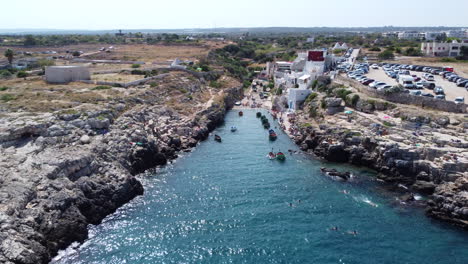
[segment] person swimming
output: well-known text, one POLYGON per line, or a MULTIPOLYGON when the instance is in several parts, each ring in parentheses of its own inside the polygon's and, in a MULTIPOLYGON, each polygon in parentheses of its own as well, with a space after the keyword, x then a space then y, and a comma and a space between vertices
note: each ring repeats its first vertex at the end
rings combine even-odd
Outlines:
POLYGON ((338 231, 338 227, 336 226, 333 227, 329 229, 333 231, 338 231))

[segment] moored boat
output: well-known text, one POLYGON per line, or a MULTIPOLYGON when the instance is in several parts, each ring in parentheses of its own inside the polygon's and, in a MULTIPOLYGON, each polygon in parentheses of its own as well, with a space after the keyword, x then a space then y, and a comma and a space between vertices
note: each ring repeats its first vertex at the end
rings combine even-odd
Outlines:
POLYGON ((273 152, 269 152, 268 156, 267 157, 271 160, 276 159, 276 154, 273 152))
POLYGON ((270 129, 269 132, 269 138, 272 142, 273 141, 277 139, 277 135, 273 129, 270 129))
POLYGON ((237 131, 237 127, 233 126, 231 128, 231 132, 236 132, 237 131))
POLYGON ((277 153, 276 154, 276 159, 280 161, 285 161, 286 157, 284 154, 285 153, 279 152, 277 153))
POLYGON ((241 117, 243 116, 243 112, 241 111, 237 114, 241 117))
POLYGON ((256 115, 257 118, 260 118, 262 116, 261 112, 257 112, 256 115))
POLYGON ((214 137, 215 141, 220 142, 222 141, 221 137, 219 135, 215 135, 214 137))
POLYGON ((266 122, 268 123, 264 123, 263 125, 265 129, 269 129, 270 127, 270 123, 266 122))

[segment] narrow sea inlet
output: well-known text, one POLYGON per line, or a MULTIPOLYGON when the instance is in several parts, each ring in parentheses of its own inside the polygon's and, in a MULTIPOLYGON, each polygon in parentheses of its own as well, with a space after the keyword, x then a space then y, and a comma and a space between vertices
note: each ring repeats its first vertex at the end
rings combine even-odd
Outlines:
POLYGON ((275 122, 269 116, 272 127, 278 134, 278 139, 273 142, 268 140, 268 133, 257 118, 254 110, 244 110, 244 117, 239 117, 237 111, 231 111, 227 114, 225 125, 214 131, 223 138, 221 143, 214 141, 212 136, 194 150, 156 173, 142 177, 146 194, 135 199, 104 220, 102 224, 90 228, 90 237, 84 244, 64 250, 52 263, 56 264, 75 263, 353 263, 468 263, 468 232, 425 217, 423 210, 403 205, 397 202, 394 194, 387 192, 381 183, 376 181, 373 172, 360 168, 334 164, 325 164, 301 153, 293 142, 275 126, 275 122), (320 172, 322 166, 351 171, 354 176, 350 182, 335 181, 320 172), (287 154, 285 162, 269 160, 266 156, 272 149, 276 152, 280 150, 287 154), (230 132, 231 125, 238 128, 236 132, 230 132), (291 155, 288 150, 299 151, 291 155))

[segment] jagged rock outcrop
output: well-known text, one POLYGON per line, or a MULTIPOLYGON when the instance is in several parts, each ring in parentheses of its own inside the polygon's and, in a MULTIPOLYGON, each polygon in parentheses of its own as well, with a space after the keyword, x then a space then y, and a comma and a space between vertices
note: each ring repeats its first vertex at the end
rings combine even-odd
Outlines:
POLYGON ((403 147, 401 145, 383 140, 377 140, 370 136, 364 136, 358 135, 346 129, 321 127, 321 129, 313 129, 309 127, 301 129, 299 135, 295 137, 295 142, 305 151, 310 152, 317 156, 333 162, 345 162, 360 166, 366 166, 379 172, 378 177, 386 182, 406 185, 413 191, 426 195, 430 195, 434 193, 433 198, 428 204, 428 215, 449 221, 468 229, 468 164, 461 162, 444 162, 442 166, 436 166, 432 161, 444 154, 432 149, 403 147))

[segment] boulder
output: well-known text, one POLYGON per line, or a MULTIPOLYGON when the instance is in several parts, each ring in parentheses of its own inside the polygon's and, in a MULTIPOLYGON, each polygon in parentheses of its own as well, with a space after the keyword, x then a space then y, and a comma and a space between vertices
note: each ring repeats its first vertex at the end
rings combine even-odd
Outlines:
POLYGON ((84 135, 80 138, 80 142, 83 144, 89 144, 91 141, 90 137, 88 135, 84 135))
POLYGON ((87 124, 93 129, 104 129, 109 127, 110 126, 110 122, 109 119, 105 118, 91 118, 87 120, 87 124))
POLYGON ((340 107, 342 105, 343 101, 341 98, 326 98, 325 100, 327 108, 328 107, 340 107))
POLYGON ((444 127, 450 124, 450 120, 449 117, 445 116, 444 116, 437 118, 435 121, 437 124, 444 127))
POLYGON ((410 187, 415 191, 424 194, 430 195, 435 192, 434 191, 436 186, 435 184, 431 182, 418 180, 410 187))

